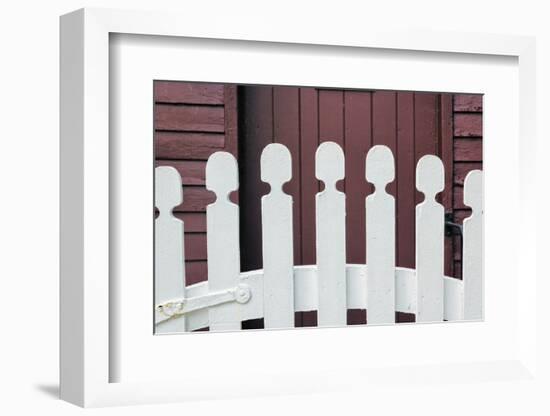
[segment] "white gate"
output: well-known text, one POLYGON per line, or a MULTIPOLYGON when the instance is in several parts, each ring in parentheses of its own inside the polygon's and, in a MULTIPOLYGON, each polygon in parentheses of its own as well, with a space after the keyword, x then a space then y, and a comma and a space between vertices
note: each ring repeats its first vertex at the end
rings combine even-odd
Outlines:
POLYGON ((229 194, 238 188, 238 167, 235 158, 227 152, 217 152, 209 158, 206 169, 206 187, 216 194, 216 201, 207 207, 207 235, 208 281, 185 286, 183 222, 172 215, 172 209, 182 202, 182 182, 178 172, 172 167, 157 167, 155 173, 155 202, 159 212, 155 225, 155 320, 157 334, 190 331, 208 326, 211 331, 241 330, 241 321, 263 317, 265 328, 294 328, 294 312, 318 310, 318 326, 345 326, 347 309, 368 309, 368 325, 395 323, 395 311, 416 314, 416 322, 429 322, 483 319, 483 286, 482 241, 483 235, 482 172, 478 170, 468 173, 464 185, 464 203, 472 208, 472 215, 463 223, 463 280, 444 276, 444 208, 434 197, 444 189, 444 169, 440 158, 430 155, 421 158, 416 169, 416 188, 425 195, 425 200, 416 206, 416 269, 395 267, 395 199, 384 189, 395 177, 394 158, 389 148, 375 145, 366 156, 366 180, 374 185, 375 191, 366 198, 366 265, 346 263, 345 240, 345 194, 336 189, 336 182, 344 178, 344 154, 339 144, 324 141, 316 152, 316 177, 324 183, 324 190, 316 195, 316 229, 317 265, 295 266, 293 262, 292 197, 282 192, 282 185, 292 178, 290 152, 282 144, 269 144, 261 155, 261 180, 271 185, 270 193, 262 197, 263 269, 240 273, 239 230, 239 207, 228 199, 229 194))

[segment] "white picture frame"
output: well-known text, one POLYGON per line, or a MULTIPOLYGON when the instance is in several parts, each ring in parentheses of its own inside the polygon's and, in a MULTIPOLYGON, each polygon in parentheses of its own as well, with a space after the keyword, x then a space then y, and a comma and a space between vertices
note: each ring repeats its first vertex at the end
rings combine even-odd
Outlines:
MULTIPOLYGON (((358 33, 351 30, 327 35, 323 28, 314 26, 306 33, 291 29, 282 31, 275 25, 245 28, 237 33, 229 22, 206 28, 198 21, 184 19, 179 14, 89 9, 83 9, 64 16, 61 22, 61 347, 61 398, 82 406, 98 406, 190 400, 196 398, 237 397, 283 393, 318 392, 343 390, 376 392, 380 401, 395 382, 405 391, 414 383, 418 394, 407 396, 421 406, 423 394, 434 389, 433 383, 464 383, 493 394, 485 381, 500 381, 516 388, 542 388, 544 381, 537 369, 536 350, 538 342, 536 312, 536 216, 527 214, 536 211, 536 199, 526 197, 533 194, 537 144, 535 130, 535 40, 528 37, 460 33, 384 32, 368 28, 358 33), (519 95, 515 113, 511 114, 511 126, 520 128, 509 136, 520 148, 513 171, 508 173, 518 186, 512 191, 518 203, 513 206, 518 219, 512 230, 513 248, 508 251, 515 266, 505 283, 513 325, 502 327, 502 321, 494 320, 494 330, 510 341, 490 359, 488 349, 477 357, 475 350, 458 360, 446 360, 445 355, 434 357, 434 361, 412 356, 401 362, 382 359, 384 345, 369 344, 383 364, 354 368, 352 359, 359 357, 363 349, 349 344, 346 360, 335 360, 319 352, 312 354, 318 361, 307 360, 308 367, 296 367, 291 359, 273 360, 278 369, 260 367, 252 356, 248 362, 237 354, 243 345, 254 345, 259 352, 269 344, 327 345, 335 349, 335 339, 351 341, 365 336, 399 340, 411 335, 428 339, 482 336, 485 329, 478 323, 406 326, 395 328, 340 328, 319 330, 273 331, 186 337, 205 357, 189 367, 183 378, 171 371, 154 348, 160 348, 172 356, 182 349, 177 337, 144 335, 143 328, 148 322, 136 322, 136 333, 142 338, 128 338, 136 354, 130 356, 128 349, 113 348, 113 339, 126 336, 118 332, 149 307, 149 303, 133 317, 126 313, 123 321, 113 322, 121 287, 109 278, 121 261, 110 254, 111 239, 120 237, 113 211, 112 176, 124 177, 111 149, 110 136, 115 134, 110 103, 113 93, 111 42, 137 35, 158 37, 151 43, 184 39, 213 39, 225 44, 255 45, 256 53, 261 53, 261 42, 275 44, 278 53, 325 46, 332 53, 343 56, 353 50, 410 51, 410 55, 432 53, 426 61, 435 62, 446 57, 466 56, 475 65, 480 56, 505 56, 517 60, 519 95), (229 356, 238 357, 235 361, 215 359, 212 345, 224 342, 229 356), (152 374, 150 366, 144 371, 134 367, 143 356, 150 362, 158 359, 160 370, 152 374), (129 376, 112 371, 121 362, 126 362, 121 371, 129 376), (517 270, 522 270, 522 280, 517 280, 517 270)), ((490 211, 492 194, 487 193, 487 236, 491 239, 498 213, 490 211)), ((350 82, 323 72, 314 80, 334 87, 350 82)), ((224 78, 218 81, 273 83, 272 74, 265 73, 253 79, 224 78)), ((135 301, 148 298, 144 279, 135 293, 135 301)), ((203 72, 187 80, 214 81, 215 74, 203 72)), ((389 81, 376 88, 400 89, 407 85, 389 81)), ((489 147, 488 169, 503 169, 504 165, 491 160, 489 147)), ((484 121, 489 123, 500 115, 489 110, 484 121)), ((290 350, 281 349, 281 357, 289 357, 290 350)), ((428 90, 436 86, 420 81, 428 90)), ((501 157, 514 157, 509 150, 501 157)), ((490 173, 485 184, 491 189, 490 173)))

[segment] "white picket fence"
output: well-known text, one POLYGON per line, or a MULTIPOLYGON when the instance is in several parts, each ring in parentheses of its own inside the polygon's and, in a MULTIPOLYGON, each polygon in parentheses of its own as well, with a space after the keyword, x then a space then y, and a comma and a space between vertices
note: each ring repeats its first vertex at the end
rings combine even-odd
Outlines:
POLYGON ((294 328, 294 312, 318 310, 318 326, 346 326, 346 309, 367 309, 369 325, 395 323, 395 311, 416 314, 416 322, 429 322, 483 319, 483 271, 482 260, 483 216, 482 200, 483 176, 480 170, 469 172, 464 183, 464 203, 472 208, 472 214, 463 224, 463 280, 444 276, 444 208, 434 197, 444 189, 444 169, 440 159, 430 154, 421 158, 416 169, 416 188, 425 195, 425 200, 416 206, 416 269, 395 267, 395 199, 384 189, 395 177, 394 158, 389 148, 375 145, 366 156, 366 180, 375 185, 375 191, 366 198, 366 265, 346 264, 345 237, 345 194, 336 189, 336 182, 344 178, 344 155, 340 146, 332 142, 323 142, 316 152, 316 177, 324 183, 325 189, 316 195, 316 229, 317 265, 295 266, 293 260, 292 197, 282 192, 282 185, 292 178, 290 152, 282 144, 269 144, 261 155, 261 179, 270 185, 270 193, 262 197, 263 270, 240 272, 239 225, 239 207, 228 199, 229 194, 238 188, 238 167, 235 158, 227 152, 217 152, 209 158, 206 168, 206 187, 216 194, 216 201, 207 207, 207 235, 208 281, 186 286, 185 280, 183 236, 184 223, 172 215, 172 209, 182 202, 182 182, 178 172, 172 167, 157 167, 155 173, 155 198, 159 214, 155 224, 155 317, 157 334, 190 331, 208 326, 211 331, 240 330, 242 320, 264 318, 265 328, 294 328))

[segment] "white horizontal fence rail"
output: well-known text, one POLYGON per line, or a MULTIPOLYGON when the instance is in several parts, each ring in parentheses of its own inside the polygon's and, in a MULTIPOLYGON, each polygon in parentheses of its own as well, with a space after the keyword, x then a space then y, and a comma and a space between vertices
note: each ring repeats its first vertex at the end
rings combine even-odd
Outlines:
POLYGON ((157 333, 185 332, 207 327, 212 331, 239 331, 243 320, 263 318, 265 328, 294 328, 294 312, 318 311, 318 326, 342 326, 346 324, 346 310, 351 309, 367 309, 368 325, 395 323, 395 312, 415 313, 417 322, 430 322, 483 319, 483 275, 482 252, 483 208, 483 180, 481 171, 470 171, 464 183, 464 203, 472 208, 472 215, 464 221, 463 246, 463 281, 443 275, 444 214, 442 206, 436 200, 436 195, 444 189, 443 165, 438 157, 429 155, 422 158, 417 165, 416 188, 424 194, 424 199, 416 208, 416 269, 395 267, 395 198, 387 193, 386 186, 395 179, 394 157, 386 146, 374 146, 366 156, 365 179, 374 185, 374 192, 366 198, 367 265, 345 264, 345 194, 336 189, 336 183, 344 177, 344 155, 337 143, 325 142, 317 149, 315 173, 325 189, 316 195, 316 223, 317 265, 295 266, 293 260, 292 197, 282 191, 283 184, 292 179, 291 154, 282 144, 269 144, 261 155, 261 179, 270 185, 270 192, 262 198, 262 227, 263 269, 240 273, 239 232, 239 207, 229 200, 229 194, 238 189, 238 168, 236 159, 227 152, 217 152, 210 157, 206 169, 206 187, 216 194, 216 201, 207 207, 208 281, 186 286, 184 268, 183 223, 170 213, 182 200, 181 178, 175 169, 167 167, 155 168, 156 204, 160 214, 155 221, 155 318, 157 333))

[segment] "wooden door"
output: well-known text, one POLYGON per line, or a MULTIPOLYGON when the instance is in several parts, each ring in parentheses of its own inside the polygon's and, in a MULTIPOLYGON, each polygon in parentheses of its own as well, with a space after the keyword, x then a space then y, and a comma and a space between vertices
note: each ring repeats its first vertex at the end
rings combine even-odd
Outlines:
MULTIPOLYGON (((365 198, 373 189, 365 180, 365 156, 371 147, 378 144, 386 145, 393 151, 396 161, 396 180, 388 186, 388 191, 396 197, 396 256, 397 266, 415 268, 415 205, 422 200, 422 195, 415 190, 415 167, 418 160, 426 154, 435 154, 442 158, 446 172, 452 172, 453 149, 452 114, 452 95, 446 94, 283 87, 239 86, 239 145, 242 271, 262 268, 260 197, 268 192, 267 185, 260 181, 259 164, 261 151, 268 144, 274 142, 286 144, 292 154, 293 178, 283 189, 294 198, 294 264, 315 264, 315 195, 321 188, 314 174, 315 152, 319 143, 330 140, 339 143, 344 150, 346 161, 346 178, 338 186, 347 195, 346 232, 347 263, 365 263, 365 198)), ((446 176, 446 190, 440 195, 447 212, 452 212, 452 174, 446 176)), ((453 240, 448 237, 445 249, 445 274, 453 276, 453 240)), ((296 326, 316 325, 316 313, 303 313, 296 316, 296 326)), ((365 311, 349 311, 348 324, 365 323, 365 311)), ((412 320, 411 316, 399 315, 398 321, 412 320)))
MULTIPOLYGON (((205 168, 208 157, 216 151, 227 151, 238 157, 237 124, 237 87, 232 85, 160 81, 154 81, 154 106, 155 150, 156 166, 174 166, 179 172, 184 183, 183 203, 174 210, 175 215, 184 221, 184 229, 186 284, 193 284, 207 279, 206 212, 206 205, 214 201, 213 194, 205 189, 205 168)), ((237 203, 237 195, 233 194, 230 198, 237 203)))

